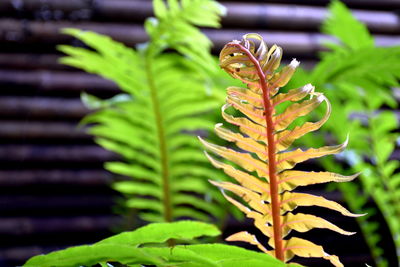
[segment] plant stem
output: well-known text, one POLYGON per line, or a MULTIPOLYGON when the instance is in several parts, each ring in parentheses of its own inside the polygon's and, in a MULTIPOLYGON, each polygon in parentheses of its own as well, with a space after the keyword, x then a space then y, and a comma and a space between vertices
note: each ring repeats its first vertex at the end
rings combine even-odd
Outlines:
POLYGON ((274 130, 271 126, 273 122, 272 121, 273 108, 271 106, 268 95, 269 95, 269 91, 266 85, 263 88, 263 96, 265 112, 265 117, 267 126, 266 130, 267 134, 268 146, 267 148, 268 152, 268 161, 270 186, 271 202, 273 225, 274 235, 275 251, 275 255, 279 260, 284 261, 281 227, 280 220, 280 208, 278 188, 276 173, 276 157, 275 159, 276 151, 274 137, 274 130))
POLYGON ((282 238, 282 232, 280 220, 280 206, 279 199, 277 178, 276 171, 276 149, 274 137, 274 130, 272 118, 273 112, 273 108, 270 102, 270 96, 269 98, 270 91, 267 85, 266 78, 258 61, 251 53, 251 52, 241 45, 239 44, 231 44, 237 47, 246 54, 254 65, 257 71, 257 73, 260 79, 260 84, 262 89, 263 95, 263 101, 265 113, 267 141, 268 164, 269 172, 269 179, 271 200, 272 218, 273 222, 272 222, 275 253, 275 257, 280 260, 284 261, 283 245, 282 238))
POLYGON ((153 109, 155 116, 159 142, 160 153, 160 157, 162 168, 162 178, 163 196, 162 200, 164 209, 163 210, 163 216, 165 222, 172 222, 172 217, 171 194, 170 189, 168 157, 167 148, 165 138, 165 133, 159 101, 157 93, 157 89, 154 83, 151 67, 151 62, 153 59, 149 51, 145 56, 145 66, 148 85, 150 89, 152 104, 153 102, 153 109))

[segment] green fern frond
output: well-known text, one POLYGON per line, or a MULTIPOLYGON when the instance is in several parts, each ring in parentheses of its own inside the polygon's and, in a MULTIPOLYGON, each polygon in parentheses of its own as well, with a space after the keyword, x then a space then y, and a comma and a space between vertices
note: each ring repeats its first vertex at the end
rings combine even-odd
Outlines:
POLYGON ((122 156, 123 162, 109 162, 104 165, 106 169, 119 175, 131 177, 133 180, 115 182, 113 188, 126 195, 126 206, 139 210, 139 215, 143 220, 157 222, 172 221, 184 216, 208 221, 211 217, 222 217, 226 212, 220 203, 224 201, 216 190, 210 189, 204 181, 209 174, 215 175, 215 171, 210 168, 205 157, 200 151, 193 132, 206 132, 213 128, 213 122, 204 116, 218 106, 219 101, 212 95, 207 94, 206 85, 210 83, 210 73, 214 73, 217 67, 209 51, 211 43, 208 39, 196 26, 218 27, 223 8, 213 0, 170 0, 166 1, 154 0, 156 18, 147 19, 145 26, 150 38, 149 42, 134 50, 103 35, 72 29, 63 30, 83 42, 93 50, 60 45, 59 49, 68 55, 61 62, 101 76, 115 82, 126 94, 120 102, 117 97, 103 101, 91 96, 85 95, 99 110, 86 117, 82 122, 94 124, 89 130, 99 145, 122 156), (172 49, 176 52, 163 53, 164 49, 172 49))
POLYGON ((167 0, 166 2, 162 0, 153 1, 156 18, 148 19, 145 24, 145 28, 153 43, 161 50, 165 47, 169 47, 176 50, 187 57, 193 62, 187 62, 198 71, 209 74, 217 70, 216 66, 209 63, 214 60, 208 52, 212 44, 211 41, 195 26, 212 27, 220 27, 220 16, 225 15, 225 7, 212 0, 167 0))
POLYGON ((400 77, 400 64, 398 64, 400 57, 400 47, 375 47, 373 48, 362 48, 358 50, 346 50, 334 51, 324 56, 321 61, 311 73, 311 79, 315 81, 319 86, 324 87, 328 84, 335 86, 337 90, 332 93, 337 95, 340 100, 346 100, 349 93, 356 93, 371 97, 369 103, 373 108, 377 108, 383 104, 387 104, 394 108, 398 104, 394 100, 388 87, 398 86, 400 77), (337 85, 343 83, 360 88, 357 92, 351 91, 351 92, 343 90, 337 85))

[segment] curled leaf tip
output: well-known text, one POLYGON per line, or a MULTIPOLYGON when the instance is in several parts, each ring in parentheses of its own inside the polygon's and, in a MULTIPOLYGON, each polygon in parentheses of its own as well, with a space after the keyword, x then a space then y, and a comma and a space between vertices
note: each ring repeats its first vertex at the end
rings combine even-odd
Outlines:
POLYGON ((360 214, 355 214, 351 217, 360 217, 368 215, 368 213, 364 213, 360 214))
POLYGON ((300 65, 300 62, 296 59, 295 58, 293 59, 292 60, 289 65, 291 67, 295 69, 296 68, 300 65))
POLYGON ((347 134, 346 139, 342 146, 343 146, 343 148, 347 147, 349 140, 349 134, 347 134))
POLYGON ((300 89, 304 92, 308 92, 310 93, 314 92, 315 87, 311 84, 309 84, 311 83, 307 84, 300 89))

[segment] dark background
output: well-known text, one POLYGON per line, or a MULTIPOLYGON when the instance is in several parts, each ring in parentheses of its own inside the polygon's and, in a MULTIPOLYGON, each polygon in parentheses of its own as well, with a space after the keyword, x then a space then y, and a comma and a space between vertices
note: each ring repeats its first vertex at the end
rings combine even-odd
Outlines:
MULTIPOLYGON (((84 133, 84 128, 76 128, 79 121, 88 111, 78 98, 83 90, 102 97, 110 97, 119 91, 112 82, 57 63, 60 54, 54 47, 58 44, 80 44, 75 40, 58 32, 62 27, 74 27, 92 30, 108 35, 130 46, 146 41, 146 35, 142 27, 143 20, 152 14, 151 0, 0 0, 0 241, 0 266, 14 266, 22 263, 30 256, 69 246, 94 242, 111 234, 111 228, 122 220, 111 211, 117 194, 108 187, 113 176, 102 169, 103 162, 116 159, 115 155, 95 145, 91 137, 84 133)), ((290 1, 268 0, 255 2, 239 1, 221 1, 228 9, 228 15, 223 21, 223 30, 203 30, 215 43, 215 53, 225 43, 233 39, 239 39, 244 32, 260 32, 269 44, 277 43, 284 48, 286 61, 295 56, 306 68, 314 65, 325 37, 318 32, 318 28, 326 13, 326 0, 305 1, 297 0, 290 1)), ((346 4, 355 10, 355 15, 366 23, 375 36, 378 45, 400 45, 400 23, 399 18, 400 0, 346 0, 346 4)), ((343 236, 327 231, 314 230, 306 236, 324 246, 328 252, 339 255, 346 266, 365 266, 365 263, 373 264, 361 234, 350 237, 343 236)), ((351 231, 359 231, 355 220, 318 210, 319 215, 351 231)), ((342 196, 337 192, 322 192, 320 187, 308 189, 340 202, 342 196)), ((245 228, 239 223, 231 220, 225 235, 245 228)), ((321 260, 305 260, 301 263, 313 266, 328 266, 328 262, 321 260)), ((384 245, 386 254, 394 258, 393 246, 389 237, 384 245)), ((381 230, 383 235, 388 234, 384 226, 381 230)))

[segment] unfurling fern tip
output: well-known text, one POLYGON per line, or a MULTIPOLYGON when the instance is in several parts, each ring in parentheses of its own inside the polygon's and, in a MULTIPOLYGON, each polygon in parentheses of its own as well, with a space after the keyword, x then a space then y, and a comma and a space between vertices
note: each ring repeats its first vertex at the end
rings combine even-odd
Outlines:
POLYGON ((267 245, 261 244, 254 235, 244 231, 235 234, 227 238, 228 241, 242 241, 255 245, 261 250, 285 262, 291 260, 293 256, 308 257, 319 257, 329 260, 334 266, 343 266, 337 256, 327 254, 322 247, 306 240, 295 237, 285 239, 290 231, 305 232, 315 228, 325 228, 346 235, 354 235, 315 215, 292 212, 299 206, 318 206, 334 210, 346 216, 356 217, 361 215, 351 213, 339 204, 321 197, 303 193, 293 192, 296 187, 329 182, 345 182, 353 180, 357 175, 347 176, 329 172, 309 172, 292 170, 296 165, 309 159, 335 154, 343 151, 348 142, 348 137, 342 145, 306 149, 290 149, 294 141, 306 134, 318 130, 327 120, 331 112, 331 107, 327 98, 310 84, 281 93, 279 89, 288 83, 300 63, 294 58, 289 65, 278 70, 282 56, 282 49, 275 45, 269 49, 261 36, 257 34, 246 34, 240 42, 236 40, 225 45, 220 54, 220 67, 233 77, 242 81, 247 87, 228 87, 226 103, 222 108, 222 116, 226 122, 237 127, 236 131, 226 128, 220 123, 215 126, 215 131, 219 137, 234 144, 235 149, 212 144, 198 137, 208 151, 235 164, 231 165, 224 161, 218 160, 206 152, 207 157, 214 167, 221 169, 238 183, 211 181, 211 183, 220 188, 225 198, 239 209, 249 218, 253 219, 256 227, 270 239, 267 245), (292 125, 300 117, 306 116, 320 105, 325 102, 327 107, 324 117, 318 121, 292 125), (278 105, 285 104, 283 112, 278 111, 278 105), (236 111, 230 114, 231 109, 236 111))

